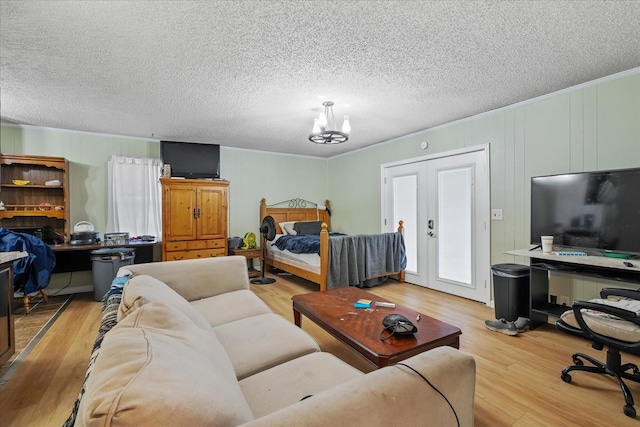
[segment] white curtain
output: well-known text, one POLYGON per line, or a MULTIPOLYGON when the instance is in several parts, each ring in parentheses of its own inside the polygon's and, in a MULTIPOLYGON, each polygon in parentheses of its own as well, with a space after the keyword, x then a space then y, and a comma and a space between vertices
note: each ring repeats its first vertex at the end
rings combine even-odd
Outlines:
POLYGON ((108 164, 108 195, 109 201, 106 233, 121 232, 128 232, 130 236, 153 235, 160 241, 162 234, 161 186, 159 181, 162 165, 161 159, 145 158, 132 158, 113 155, 108 164))

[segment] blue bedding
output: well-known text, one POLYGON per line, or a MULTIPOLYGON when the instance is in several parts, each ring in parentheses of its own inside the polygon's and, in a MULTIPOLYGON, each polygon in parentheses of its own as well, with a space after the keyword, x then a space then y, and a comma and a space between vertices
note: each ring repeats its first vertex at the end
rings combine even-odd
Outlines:
MULTIPOLYGON (((283 235, 271 244, 281 250, 288 250, 293 253, 302 254, 314 253, 319 255, 320 251, 320 235, 283 235)), ((330 232, 328 236, 343 236, 343 233, 330 232)))

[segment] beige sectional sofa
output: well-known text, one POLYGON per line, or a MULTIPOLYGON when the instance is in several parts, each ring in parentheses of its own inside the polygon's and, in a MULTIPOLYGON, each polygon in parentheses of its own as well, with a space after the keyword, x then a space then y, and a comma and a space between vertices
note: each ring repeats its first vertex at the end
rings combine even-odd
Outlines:
POLYGON ((320 349, 311 336, 284 318, 275 314, 250 290, 245 259, 241 257, 218 258, 145 264, 124 267, 119 274, 132 274, 124 288, 118 312, 118 323, 105 335, 98 355, 92 365, 77 412, 75 425, 126 426, 345 426, 360 425, 375 426, 404 425, 456 426, 456 416, 461 426, 472 426, 475 382, 475 364, 471 355, 443 346, 403 361, 429 380, 445 396, 446 400, 415 372, 401 365, 387 367, 365 374, 320 349))

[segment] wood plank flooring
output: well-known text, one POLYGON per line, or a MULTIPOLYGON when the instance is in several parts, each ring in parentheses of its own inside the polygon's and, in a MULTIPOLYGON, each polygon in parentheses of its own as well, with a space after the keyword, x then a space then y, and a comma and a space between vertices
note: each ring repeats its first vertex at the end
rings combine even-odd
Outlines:
MULTIPOLYGON (((391 281, 368 291, 459 327, 462 331, 460 349, 474 356, 477 366, 475 401, 475 426, 640 426, 640 420, 629 419, 622 412, 624 401, 617 382, 613 378, 583 373, 574 373, 572 385, 561 382, 560 370, 570 363, 572 353, 580 351, 603 360, 607 353, 592 349, 589 342, 557 331, 550 325, 512 337, 487 330, 483 321, 494 317, 493 309, 478 303, 412 285, 391 281)), ((0 426, 60 426, 67 417, 81 385, 101 317, 100 304, 94 301, 91 294, 76 297, 29 356, 0 390, 0 426)), ((268 285, 252 285, 252 290, 276 312, 292 322, 291 296, 316 290, 318 285, 290 276, 275 276, 278 282, 268 285)), ((366 372, 373 371, 373 365, 303 317, 301 326, 316 339, 324 351, 330 352, 366 372)), ((640 384, 626 381, 639 403, 640 384)), ((640 358, 624 354, 623 361, 640 363, 640 358)))

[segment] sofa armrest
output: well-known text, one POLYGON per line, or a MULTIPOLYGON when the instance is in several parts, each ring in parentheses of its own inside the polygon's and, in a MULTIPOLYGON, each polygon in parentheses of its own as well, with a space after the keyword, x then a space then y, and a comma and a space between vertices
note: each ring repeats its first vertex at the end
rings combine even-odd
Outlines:
POLYGON ((137 275, 149 275, 165 283, 188 301, 193 301, 229 292, 250 288, 246 260, 244 256, 228 256, 222 257, 189 260, 158 262, 131 265, 120 268, 118 275, 132 274, 137 275))
MULTIPOLYGON (((385 426, 393 425, 414 426, 456 426, 456 416, 446 400, 415 372, 408 368, 398 364, 377 370, 356 379, 324 391, 288 407, 243 425, 246 426, 303 425, 321 427, 347 425, 385 426)), ((449 347, 439 347, 410 358, 402 362, 419 372, 445 396, 454 408, 461 426, 472 426, 474 422, 475 362, 470 355, 449 347)))

